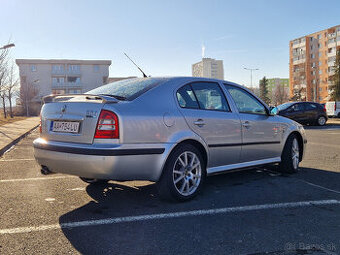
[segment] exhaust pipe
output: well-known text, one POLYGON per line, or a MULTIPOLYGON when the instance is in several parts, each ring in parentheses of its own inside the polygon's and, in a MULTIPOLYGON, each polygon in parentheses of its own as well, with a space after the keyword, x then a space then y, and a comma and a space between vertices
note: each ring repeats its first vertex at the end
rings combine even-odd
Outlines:
POLYGON ((46 175, 52 174, 53 172, 48 169, 48 167, 42 165, 41 168, 41 174, 46 175))

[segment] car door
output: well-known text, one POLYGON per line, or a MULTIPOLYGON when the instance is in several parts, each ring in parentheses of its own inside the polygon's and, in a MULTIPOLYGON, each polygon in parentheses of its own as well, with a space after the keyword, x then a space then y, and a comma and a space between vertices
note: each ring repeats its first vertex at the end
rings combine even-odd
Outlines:
POLYGON ((197 134, 205 141, 209 149, 209 162, 208 167, 216 167, 226 165, 239 163, 241 148, 241 125, 240 120, 237 114, 231 111, 229 105, 221 88, 218 83, 212 82, 195 82, 185 85, 177 90, 176 95, 180 108, 180 110, 189 126, 197 134))
POLYGON ((245 162, 277 158, 281 156, 281 148, 280 123, 277 116, 273 116, 269 115, 265 107, 257 98, 247 91, 240 87, 226 84, 227 90, 233 100, 236 107, 239 113, 242 125, 242 139, 241 162, 245 162))
POLYGON ((294 120, 300 123, 305 123, 308 119, 308 118, 305 113, 305 108, 303 103, 296 103, 291 106, 285 111, 285 115, 284 116, 294 120))
POLYGON ((320 109, 319 108, 316 104, 310 103, 304 103, 305 107, 305 112, 306 118, 307 120, 305 121, 311 122, 309 123, 315 122, 318 117, 320 109))

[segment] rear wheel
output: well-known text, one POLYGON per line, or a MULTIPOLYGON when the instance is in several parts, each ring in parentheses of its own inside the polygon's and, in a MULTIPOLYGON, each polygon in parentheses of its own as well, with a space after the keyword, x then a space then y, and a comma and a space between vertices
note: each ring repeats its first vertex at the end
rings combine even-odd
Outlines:
POLYGON ((300 160, 300 148, 297 136, 293 134, 289 136, 284 147, 281 158, 281 162, 279 166, 280 171, 286 173, 295 173, 298 171, 300 160))
POLYGON ((107 183, 107 180, 100 179, 88 178, 82 177, 78 177, 84 182, 90 184, 103 184, 107 183))
POLYGON ((166 163, 161 177, 157 184, 157 187, 161 198, 168 200, 184 201, 194 198, 199 192, 204 182, 206 176, 205 163, 200 151, 197 148, 190 144, 184 144, 176 148, 171 154, 166 163))
POLYGON ((322 126, 324 126, 326 123, 326 118, 323 116, 319 116, 317 120, 317 125, 322 126))

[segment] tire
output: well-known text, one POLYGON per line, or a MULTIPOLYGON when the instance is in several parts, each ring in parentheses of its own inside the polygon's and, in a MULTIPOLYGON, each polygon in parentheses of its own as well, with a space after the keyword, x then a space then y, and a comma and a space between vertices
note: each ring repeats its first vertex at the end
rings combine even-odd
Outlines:
POLYGON ((337 118, 340 118, 340 111, 337 115, 337 118))
POLYGON ((316 119, 316 124, 319 126, 324 126, 326 124, 326 120, 327 121, 325 116, 319 116, 317 120, 316 119))
POLYGON ((279 164, 279 168, 280 172, 285 173, 294 173, 298 172, 300 159, 300 153, 301 149, 298 140, 297 135, 293 134, 288 137, 281 156, 281 163, 279 164))
POLYGON ((184 144, 179 146, 171 153, 166 162, 160 179, 157 183, 157 188, 161 199, 171 201, 186 201, 195 197, 200 191, 204 183, 206 176, 206 162, 204 162, 201 152, 194 146, 190 144, 184 144))
POLYGON ((99 179, 87 178, 83 177, 79 177, 82 181, 89 184, 93 184, 98 185, 107 183, 107 180, 99 179))

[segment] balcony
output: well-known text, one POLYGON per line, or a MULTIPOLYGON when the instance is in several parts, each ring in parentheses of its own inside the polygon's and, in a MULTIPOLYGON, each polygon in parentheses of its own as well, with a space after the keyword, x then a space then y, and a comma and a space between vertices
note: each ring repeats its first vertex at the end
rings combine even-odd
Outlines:
POLYGON ((328 55, 328 58, 335 56, 336 56, 336 51, 335 50, 331 52, 328 52, 327 57, 328 55))
POLYGON ((52 83, 52 88, 57 88, 59 89, 64 88, 62 89, 67 88, 78 88, 82 87, 82 83, 66 82, 62 83, 52 83))
POLYGON ((67 71, 67 75, 80 75, 80 69, 68 69, 67 71))
POLYGON ((52 74, 55 75, 65 75, 65 73, 66 73, 64 69, 52 69, 52 74))
POLYGON ((295 49, 293 48, 305 47, 306 43, 305 41, 298 43, 294 44, 294 42, 292 48, 295 49))

